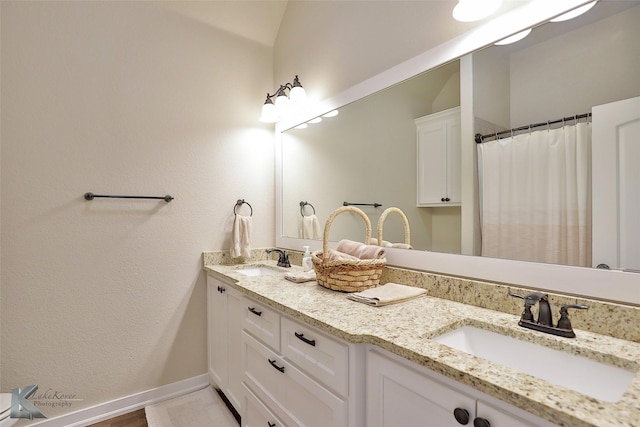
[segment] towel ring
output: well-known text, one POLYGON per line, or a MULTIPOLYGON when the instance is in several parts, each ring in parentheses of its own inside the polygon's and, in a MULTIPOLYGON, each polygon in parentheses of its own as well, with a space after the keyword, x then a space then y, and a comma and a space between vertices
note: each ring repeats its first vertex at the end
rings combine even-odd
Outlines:
POLYGON ((304 207, 308 205, 309 206, 312 208, 314 216, 316 213, 314 206, 312 204, 305 201, 301 201, 300 204, 300 212, 302 217, 304 217, 305 216, 303 210, 304 207))
POLYGON ((250 216, 254 215, 253 214, 253 210, 251 205, 243 199, 238 199, 235 205, 233 210, 235 215, 237 216, 237 214, 236 209, 240 206, 244 204, 246 204, 249 206, 250 210, 250 216))

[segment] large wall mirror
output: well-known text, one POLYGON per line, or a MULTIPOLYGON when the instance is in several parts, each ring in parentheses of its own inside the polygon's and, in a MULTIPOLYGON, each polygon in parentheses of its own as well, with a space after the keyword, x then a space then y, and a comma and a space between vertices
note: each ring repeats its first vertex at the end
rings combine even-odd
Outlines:
MULTIPOLYGON (((640 39, 640 3, 627 1, 601 1, 586 14, 570 21, 540 25, 524 40, 512 45, 487 47, 461 59, 452 58, 443 64, 341 107, 338 115, 301 129, 293 127, 279 134, 278 162, 280 177, 278 244, 295 250, 307 243, 318 250, 320 241, 304 239, 301 233, 302 217, 314 210, 322 226, 329 213, 346 202, 360 203, 374 226, 383 210, 391 206, 402 208, 410 221, 412 250, 389 250, 389 264, 470 277, 506 282, 600 298, 640 304, 640 276, 630 273, 482 258, 474 239, 480 233, 474 215, 463 215, 463 210, 478 201, 472 197, 449 207, 416 207, 416 134, 414 119, 461 106, 463 118, 468 115, 462 144, 473 146, 473 133, 487 133, 482 124, 490 122, 505 129, 590 111, 593 106, 640 95, 640 46, 634 41, 640 39), (473 103, 460 101, 465 78, 473 82, 473 103), (463 233, 465 222, 473 232, 463 233), (300 202, 312 204, 301 210, 300 202), (367 206, 378 202, 382 207, 367 206)), ((348 219, 332 225, 331 240, 345 238, 361 240, 362 227, 348 219)), ((384 239, 395 243, 403 240, 403 223, 390 215, 385 222, 384 239)), ((474 168, 463 169, 461 178, 476 185, 474 168)), ((467 154, 476 149, 467 147, 467 154)))

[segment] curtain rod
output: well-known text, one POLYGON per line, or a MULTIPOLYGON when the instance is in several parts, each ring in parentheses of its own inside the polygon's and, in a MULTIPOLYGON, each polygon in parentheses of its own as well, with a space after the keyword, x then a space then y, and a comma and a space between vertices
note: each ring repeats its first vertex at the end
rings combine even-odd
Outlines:
POLYGON ((549 126, 553 124, 562 123, 568 121, 578 120, 584 118, 588 118, 592 116, 592 112, 569 117, 566 117, 559 119, 533 124, 495 133, 483 135, 479 133, 475 135, 475 142, 479 144, 490 141, 484 141, 485 138, 492 138, 499 139, 499 136, 525 130, 531 130, 532 128, 544 126, 549 126))

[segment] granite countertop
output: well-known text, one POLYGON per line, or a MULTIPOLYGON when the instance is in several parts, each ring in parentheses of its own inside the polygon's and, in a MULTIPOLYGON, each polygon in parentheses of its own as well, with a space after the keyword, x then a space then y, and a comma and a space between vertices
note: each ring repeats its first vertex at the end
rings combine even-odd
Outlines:
MULTIPOLYGON (((575 427, 588 426, 640 426, 640 372, 635 378, 621 399, 614 403, 602 401, 550 383, 546 381, 465 353, 435 342, 430 339, 464 325, 475 326, 527 341, 543 344, 548 347, 580 355, 637 373, 640 367, 640 344, 576 329, 575 339, 562 338, 522 328, 517 325, 519 317, 509 314, 424 295, 413 300, 382 307, 373 307, 346 299, 346 294, 319 287, 316 282, 296 283, 284 279, 285 272, 299 272, 302 268, 280 269, 281 273, 274 275, 250 277, 238 273, 238 268, 251 265, 205 265, 206 272, 225 281, 243 293, 348 342, 373 344, 558 425, 575 427)), ((278 270, 273 261, 260 261, 259 265, 269 265, 278 270)))

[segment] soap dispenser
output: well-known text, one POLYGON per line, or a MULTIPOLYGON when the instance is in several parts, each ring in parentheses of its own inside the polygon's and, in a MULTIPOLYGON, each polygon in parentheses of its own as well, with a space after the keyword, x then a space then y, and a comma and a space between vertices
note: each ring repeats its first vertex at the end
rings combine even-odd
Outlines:
POLYGON ((302 246, 305 250, 302 260, 302 266, 304 271, 308 271, 313 269, 313 265, 311 255, 309 251, 309 246, 302 246))

